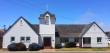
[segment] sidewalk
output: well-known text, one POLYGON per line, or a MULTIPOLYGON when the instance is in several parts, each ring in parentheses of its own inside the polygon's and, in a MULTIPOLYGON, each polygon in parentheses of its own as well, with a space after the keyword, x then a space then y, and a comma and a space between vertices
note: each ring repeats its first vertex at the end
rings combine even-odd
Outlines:
POLYGON ((43 49, 39 51, 43 52, 55 52, 57 50, 53 49, 43 49))

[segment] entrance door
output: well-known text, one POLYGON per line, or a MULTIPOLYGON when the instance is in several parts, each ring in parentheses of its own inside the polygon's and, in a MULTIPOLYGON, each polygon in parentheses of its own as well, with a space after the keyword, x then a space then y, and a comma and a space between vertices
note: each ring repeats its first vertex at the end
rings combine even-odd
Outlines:
POLYGON ((91 38, 89 37, 83 37, 83 47, 91 47, 91 38))
POLYGON ((44 48, 51 48, 51 37, 44 37, 44 48))
POLYGON ((89 37, 84 37, 83 40, 83 44, 91 44, 91 38, 89 37))

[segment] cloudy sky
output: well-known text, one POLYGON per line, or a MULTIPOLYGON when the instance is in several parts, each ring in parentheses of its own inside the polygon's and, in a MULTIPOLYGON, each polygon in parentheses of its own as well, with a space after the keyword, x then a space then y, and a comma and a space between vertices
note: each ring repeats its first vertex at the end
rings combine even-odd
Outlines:
POLYGON ((3 25, 7 25, 7 27, 13 24, 16 20, 17 19, 21 16, 25 17, 27 20, 33 24, 38 24, 39 22, 38 18, 40 14, 45 12, 47 8, 46 6, 48 5, 48 11, 49 11, 54 14, 56 15, 56 19, 57 19, 56 23, 59 24, 87 24, 92 22, 95 21, 106 31, 110 31, 110 0, 0 0, 0 28, 3 28, 3 25))

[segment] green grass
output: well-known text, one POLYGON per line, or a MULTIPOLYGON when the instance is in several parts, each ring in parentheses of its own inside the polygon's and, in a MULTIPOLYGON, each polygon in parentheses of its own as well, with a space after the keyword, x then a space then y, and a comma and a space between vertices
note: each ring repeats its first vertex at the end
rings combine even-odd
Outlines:
POLYGON ((110 48, 63 48, 61 49, 56 49, 56 51, 110 51, 110 48))

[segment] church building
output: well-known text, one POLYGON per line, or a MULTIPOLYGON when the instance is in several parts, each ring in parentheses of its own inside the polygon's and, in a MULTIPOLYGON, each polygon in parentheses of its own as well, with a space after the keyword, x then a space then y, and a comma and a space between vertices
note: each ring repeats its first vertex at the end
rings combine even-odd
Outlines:
POLYGON ((3 36, 3 42, 2 44, 3 48, 7 48, 8 45, 12 43, 16 43, 23 42, 26 46, 28 49, 29 44, 34 43, 36 43, 44 47, 56 48, 55 47, 56 44, 60 44, 68 42, 75 42, 80 45, 78 46, 81 47, 108 47, 108 39, 107 35, 106 35, 101 27, 95 22, 94 22, 87 24, 56 24, 56 19, 57 19, 54 14, 53 14, 48 11, 47 11, 42 14, 40 14, 39 19, 39 24, 32 24, 23 17, 22 16, 19 18, 8 28, 3 36))

